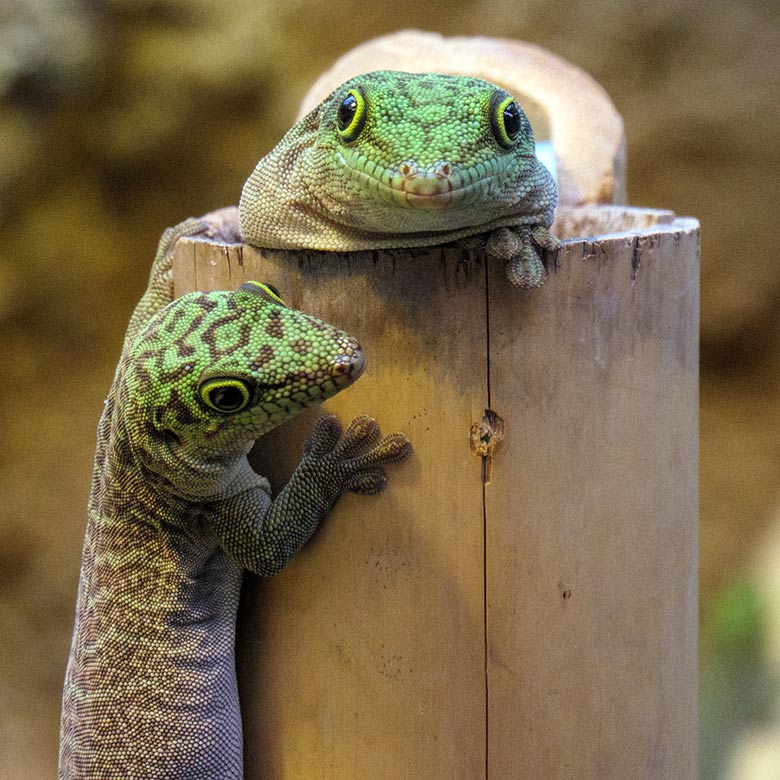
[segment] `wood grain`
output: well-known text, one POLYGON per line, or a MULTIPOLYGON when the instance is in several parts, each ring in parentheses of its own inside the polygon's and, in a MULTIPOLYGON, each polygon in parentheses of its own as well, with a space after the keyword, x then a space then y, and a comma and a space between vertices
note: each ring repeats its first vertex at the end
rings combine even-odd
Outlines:
MULTIPOLYGON (((252 277, 276 285, 291 305, 320 316, 358 337, 368 354, 368 370, 358 383, 326 404, 345 421, 363 411, 376 417, 384 430, 404 430, 415 445, 414 460, 392 470, 388 492, 374 498, 345 496, 303 553, 272 581, 248 576, 239 621, 238 668, 245 723, 246 780, 338 780, 576 778, 600 780, 694 780, 696 750, 696 331, 698 311, 698 226, 695 220, 679 220, 626 234, 565 242, 555 271, 541 290, 529 293, 510 287, 501 268, 453 249, 408 253, 282 253, 182 239, 174 252, 175 292, 235 286, 252 277), (483 489, 481 461, 470 452, 469 431, 490 404, 506 422, 506 438, 495 450, 491 483, 483 489)), ((317 412, 308 412, 263 438, 254 453, 256 468, 279 486, 292 469, 317 412)), ((599 215, 594 224, 617 231, 643 221, 599 215)))
POLYGON ((490 383, 492 408, 506 420, 506 437, 493 462, 493 479, 486 492, 489 671, 489 778, 527 778, 651 779, 696 777, 697 497, 698 232, 695 220, 681 221, 647 235, 567 243, 544 296, 528 296, 520 307, 498 268, 490 269, 490 383))

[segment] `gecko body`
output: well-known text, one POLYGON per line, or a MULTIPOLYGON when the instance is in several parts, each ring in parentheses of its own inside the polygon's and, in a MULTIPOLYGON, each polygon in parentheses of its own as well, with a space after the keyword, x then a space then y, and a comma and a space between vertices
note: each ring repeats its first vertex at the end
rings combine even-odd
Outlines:
POLYGON ((553 177, 536 157, 533 131, 518 102, 500 87, 478 79, 460 76, 377 71, 352 78, 292 127, 276 147, 259 162, 243 188, 239 209, 242 237, 247 243, 268 248, 349 251, 428 246, 487 234, 486 251, 507 261, 508 278, 521 287, 536 287, 544 282, 543 253, 556 250, 560 243, 548 233, 558 198, 553 177))
POLYGON ((406 458, 411 450, 402 434, 381 437, 375 421, 358 416, 343 433, 334 416, 321 417, 292 478, 272 501, 268 482, 250 468, 246 456, 255 439, 301 410, 335 394, 359 378, 366 362, 355 339, 322 321, 286 307, 275 289, 251 282, 234 291, 196 292, 171 302, 170 250, 177 235, 209 232, 209 223, 193 219, 163 237, 147 292, 135 312, 99 427, 73 639, 63 694, 59 776, 61 780, 239 780, 242 776, 242 734, 234 661, 235 623, 242 571, 273 575, 302 547, 340 495, 347 491, 369 494, 384 489, 384 465, 406 458))

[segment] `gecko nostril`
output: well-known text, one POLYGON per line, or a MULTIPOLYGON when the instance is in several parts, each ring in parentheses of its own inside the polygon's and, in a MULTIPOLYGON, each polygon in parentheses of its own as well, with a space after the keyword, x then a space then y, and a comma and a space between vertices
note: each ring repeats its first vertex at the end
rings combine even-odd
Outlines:
POLYGON ((350 376, 352 380, 355 380, 361 376, 365 369, 366 365, 366 356, 364 351, 358 347, 352 357, 352 360, 350 376))
POLYGON ((343 354, 331 365, 331 376, 337 380, 343 380, 350 383, 358 379, 365 369, 366 361, 365 351, 356 345, 351 348, 350 354, 343 354))
POLYGON ((438 177, 448 179, 451 175, 451 167, 449 163, 445 162, 440 162, 435 168, 435 172, 438 177))
POLYGON ((402 177, 407 178, 413 178, 417 175, 418 171, 418 167, 415 162, 405 161, 399 166, 398 170, 402 177))

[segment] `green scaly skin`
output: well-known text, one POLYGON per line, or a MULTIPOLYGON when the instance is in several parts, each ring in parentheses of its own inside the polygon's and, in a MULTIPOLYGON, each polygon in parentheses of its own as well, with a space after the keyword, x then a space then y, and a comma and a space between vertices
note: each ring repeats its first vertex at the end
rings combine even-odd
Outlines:
POLYGON ((381 438, 376 422, 358 416, 343 433, 335 416, 322 416, 290 481, 272 501, 268 481, 251 470, 246 457, 255 439, 302 409, 335 394, 359 377, 365 361, 357 341, 330 325, 286 307, 270 289, 252 282, 233 292, 193 293, 172 302, 170 254, 178 236, 200 234, 228 240, 235 237, 217 215, 187 221, 163 235, 146 293, 132 317, 123 352, 100 422, 72 647, 64 686, 59 775, 60 780, 236 780, 242 776, 242 737, 234 661, 235 622, 242 572, 245 568, 262 575, 275 574, 303 546, 342 492, 377 493, 385 486, 384 465, 408 457, 411 445, 400 433, 381 438), (209 402, 236 408, 219 412, 209 402))
POLYGON ((525 113, 514 102, 517 133, 508 135, 504 109, 513 99, 494 84, 462 76, 375 71, 347 81, 293 127, 267 156, 262 158, 244 186, 239 208, 241 231, 246 243, 267 248, 349 251, 428 246, 484 235, 487 254, 506 260, 509 280, 524 288, 539 287, 545 279, 544 256, 561 245, 547 230, 552 223, 558 194, 552 176, 536 157, 533 133, 525 113), (351 125, 339 124, 339 109, 351 92, 358 105, 351 125))

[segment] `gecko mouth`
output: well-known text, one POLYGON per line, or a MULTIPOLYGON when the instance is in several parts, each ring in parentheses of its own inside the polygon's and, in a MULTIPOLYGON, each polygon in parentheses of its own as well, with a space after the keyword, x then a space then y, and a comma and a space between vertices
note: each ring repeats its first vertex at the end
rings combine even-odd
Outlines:
POLYGON ((385 168, 350 150, 344 149, 338 155, 338 159, 351 178, 361 184, 365 190, 388 204, 410 209, 434 211, 468 206, 475 201, 480 201, 503 189, 510 174, 511 158, 494 158, 470 167, 456 167, 443 160, 427 167, 421 167, 411 161, 403 162, 395 168, 385 168))

